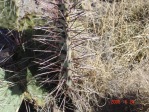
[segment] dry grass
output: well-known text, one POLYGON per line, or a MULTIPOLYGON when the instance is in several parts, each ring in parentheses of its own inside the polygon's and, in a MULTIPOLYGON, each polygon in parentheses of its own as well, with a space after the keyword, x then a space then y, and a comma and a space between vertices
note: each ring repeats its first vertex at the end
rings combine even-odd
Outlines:
MULTIPOLYGON (((91 105, 91 101, 98 104, 97 95, 99 99, 107 97, 107 94, 111 96, 116 96, 122 98, 129 93, 133 93, 139 96, 143 99, 144 98, 149 101, 147 98, 149 95, 149 33, 149 0, 123 0, 119 2, 115 2, 111 3, 105 2, 98 0, 82 0, 82 6, 85 11, 85 16, 81 22, 86 30, 85 29, 85 34, 81 34, 79 38, 89 38, 85 43, 77 47, 73 52, 73 58, 84 57, 74 61, 77 64, 74 64, 74 71, 72 78, 74 82, 72 89, 72 97, 79 110, 82 112, 86 112, 93 111, 91 105)), ((102 104, 97 106, 103 106, 102 104)))

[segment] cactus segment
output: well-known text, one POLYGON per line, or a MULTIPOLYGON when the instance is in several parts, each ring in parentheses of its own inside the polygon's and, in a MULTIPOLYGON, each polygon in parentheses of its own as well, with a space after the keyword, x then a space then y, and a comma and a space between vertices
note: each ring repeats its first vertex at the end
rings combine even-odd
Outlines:
POLYGON ((46 23, 46 21, 45 19, 41 19, 41 16, 43 13, 40 6, 39 6, 34 2, 36 1, 25 0, 25 2, 24 2, 21 0, 1 0, 0 3, 0 28, 12 29, 15 30, 13 29, 20 31, 26 30, 26 29, 30 28, 34 28, 36 26, 40 26, 46 23))
POLYGON ((0 112, 17 112, 19 109, 24 97, 23 98, 22 91, 19 87, 20 86, 14 85, 12 83, 5 81, 4 80, 5 72, 4 70, 0 68, 0 80, 2 83, 0 85, 0 112))
POLYGON ((7 28, 12 29, 13 27, 13 30, 16 26, 16 23, 15 25, 17 17, 16 12, 16 8, 14 2, 11 0, 1 0, 0 3, 0 28, 7 28))
POLYGON ((29 83, 27 85, 27 92, 24 93, 25 99, 30 100, 28 101, 32 101, 33 100, 35 104, 36 105, 40 107, 44 107, 46 105, 46 101, 44 100, 47 100, 46 97, 48 94, 49 93, 44 92, 44 90, 37 86, 36 81, 33 77, 32 74, 28 68, 27 73, 27 79, 29 83))

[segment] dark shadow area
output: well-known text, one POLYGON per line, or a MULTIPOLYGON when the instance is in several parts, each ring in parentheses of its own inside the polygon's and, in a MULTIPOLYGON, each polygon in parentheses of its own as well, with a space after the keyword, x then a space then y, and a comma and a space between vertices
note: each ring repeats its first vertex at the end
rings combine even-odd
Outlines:
POLYGON ((112 3, 115 2, 119 2, 123 0, 100 0, 100 1, 112 3))
POLYGON ((0 29, 0 67, 6 70, 5 73, 4 79, 7 81, 11 82, 15 85, 8 88, 12 91, 12 94, 21 94, 20 91, 22 91, 22 94, 25 90, 26 92, 27 84, 26 77, 26 73, 27 61, 25 55, 25 53, 21 45, 21 39, 19 37, 20 33, 16 31, 12 30, 4 29, 0 29), (15 88, 19 89, 16 92, 15 88))
MULTIPOLYGON (((51 92, 58 86, 59 82, 60 75, 62 75, 59 70, 61 69, 61 62, 62 64, 64 60, 60 60, 58 55, 59 51, 60 53, 61 47, 59 44, 59 42, 55 42, 51 41, 47 42, 44 44, 42 44, 35 40, 29 38, 34 36, 32 35, 48 35, 47 38, 48 38, 53 35, 51 35, 49 32, 47 32, 40 30, 36 30, 28 29, 22 33, 23 38, 25 38, 28 40, 24 42, 25 50, 25 54, 22 56, 29 57, 28 61, 26 64, 27 66, 30 70, 33 76, 36 77, 37 85, 41 86, 42 83, 42 89, 50 93, 51 92), (40 70, 38 69, 49 65, 52 64, 54 64, 49 67, 43 68, 45 69, 40 70), (51 59, 41 66, 40 64, 49 59, 51 59), (50 52, 42 52, 39 50, 43 50, 52 51, 50 52), (42 75, 38 75, 42 73, 46 73, 42 75), (35 63, 35 62, 39 62, 39 64, 35 63), (36 50, 38 51, 35 51, 36 50), (56 56, 58 57, 55 57, 56 56), (49 73, 50 72, 52 73, 49 73)), ((68 95, 64 95, 63 91, 59 91, 59 94, 62 94, 56 97, 56 101, 57 105, 61 108, 63 108, 64 107, 60 107, 64 99, 66 100, 65 107, 65 111, 68 112, 73 112, 75 108, 71 99, 68 95)), ((51 95, 55 96, 55 95, 57 91, 51 95)), ((16 55, 15 58, 18 59, 17 56, 19 55, 16 55)), ((65 52, 62 51, 64 55, 65 52)), ((51 38, 52 41, 52 36, 51 38)), ((36 38, 35 36, 34 38, 36 38)), ((42 39, 42 36, 41 37, 42 39)))
MULTIPOLYGON (((32 40, 26 44, 26 52, 28 52, 29 57, 33 56, 34 54, 34 57, 31 62, 29 68, 33 76, 36 77, 37 85, 41 86, 42 85, 43 90, 50 93, 55 89, 56 89, 59 83, 61 75, 63 75, 64 74, 60 72, 61 66, 64 60, 60 60, 60 57, 58 53, 60 52, 61 48, 61 47, 58 42, 48 41, 44 44, 41 44, 40 42, 32 40), (36 50, 42 50, 49 51, 51 52, 46 52, 34 51, 36 50), (44 64, 39 64, 42 63, 45 62, 44 64), (38 64, 36 63, 33 62, 38 62, 38 64), (41 68, 43 69, 40 69, 41 68)), ((64 95, 63 91, 59 91, 58 95, 59 94, 62 94, 56 97, 56 102, 59 108, 63 109, 64 108, 60 105, 64 105, 62 104, 64 98, 66 100, 65 107, 65 112, 74 112, 75 108, 75 107, 73 104, 72 100, 68 95, 64 95)), ((49 37, 46 38, 48 38, 50 37, 50 34, 46 32, 47 33, 43 33, 42 31, 38 31, 36 32, 38 33, 34 32, 34 35, 49 35, 49 37)), ((57 92, 56 90, 52 95, 55 96, 57 92)))
POLYGON ((26 75, 26 71, 23 71, 17 74, 15 73, 5 72, 5 77, 4 78, 5 80, 13 83, 14 85, 9 87, 10 91, 11 89, 11 94, 13 95, 18 94, 16 95, 21 95, 23 93, 27 90, 27 84, 26 75))
MULTIPOLYGON (((63 46, 63 42, 61 45, 59 42, 47 41, 48 42, 42 44, 41 41, 39 42, 33 39, 33 35, 46 35, 47 37, 42 38, 44 39, 49 38, 54 39, 55 34, 60 33, 56 29, 53 35, 51 32, 44 31, 42 30, 38 30, 28 29, 22 32, 15 31, 6 29, 0 29, 0 67, 8 71, 5 73, 5 80, 9 81, 15 84, 15 86, 9 88, 12 92, 12 94, 22 94, 27 89, 27 69, 28 67, 34 77, 36 77, 37 84, 41 86, 42 83, 42 89, 50 93, 51 92, 58 86, 60 78, 63 73, 60 73, 61 65, 64 62, 65 56, 61 61, 59 53, 62 52, 66 57, 66 53, 63 49, 61 52, 61 47, 63 46), (14 88, 19 88, 22 92, 22 93, 18 93, 14 88), (39 64, 47 60, 52 59, 43 64, 39 64), (52 51, 50 52, 42 52, 39 50, 52 51), (51 64, 51 66, 49 67, 44 67, 49 65, 51 64), (41 75, 38 75, 42 73, 46 73, 41 75), (40 68, 45 68, 40 70, 39 71, 40 68), (8 72, 9 71, 14 71, 12 72, 8 72), (40 63, 35 63, 38 62, 40 63)), ((62 91, 59 91, 59 94, 61 94, 56 97, 56 102, 59 108, 63 109, 63 106, 60 105, 65 105, 65 111, 66 112, 74 112, 75 108, 71 98, 62 91), (64 98, 65 100, 65 104, 63 102, 64 98)), ((65 40, 66 36, 65 32, 61 32, 61 36, 65 37, 64 38, 65 40)), ((57 91, 51 95, 55 96, 55 93, 57 93, 57 91)), ((23 101, 22 106, 26 103, 23 101)), ((22 110, 20 110, 20 112, 25 112, 22 110)), ((57 25, 61 24, 62 23, 57 23, 57 25)), ((23 107, 20 108, 24 108, 24 105, 23 107)))
POLYGON ((28 101, 23 100, 23 101, 20 107, 18 112, 37 112, 37 110, 35 108, 34 103, 32 103, 28 101))
MULTIPOLYGON (((64 75, 59 72, 61 65, 62 62, 57 60, 59 60, 59 57, 53 58, 53 60, 52 57, 54 57, 59 54, 55 54, 55 52, 51 53, 53 52, 47 53, 49 52, 44 53, 34 52, 33 54, 36 54, 34 60, 35 61, 42 63, 47 60, 50 59, 52 59, 48 61, 46 63, 42 65, 36 64, 33 62, 32 61, 32 66, 29 67, 30 70, 33 75, 34 76, 36 77, 37 85, 41 86, 42 84, 42 89, 49 93, 50 93, 57 88, 58 85, 60 80, 60 75, 64 75), (50 66, 50 67, 45 67, 49 65, 52 64, 54 64, 50 66), (41 68, 44 67, 46 68, 39 70, 39 68, 41 68), (43 75, 38 75, 41 74, 43 75), (39 59, 41 60, 38 60, 39 59), (55 63, 56 62, 58 63, 55 63), (43 73, 45 74, 42 74, 43 73)), ((63 109, 63 105, 65 105, 65 106, 65 112, 74 112, 75 108, 75 106, 73 104, 72 99, 62 91, 61 90, 57 93, 58 90, 57 90, 52 94, 55 98, 56 92, 58 95, 56 96, 56 100, 57 106, 61 109, 63 109), (63 102, 64 98, 65 100, 65 104, 63 102)), ((40 46, 38 45, 38 49, 45 49, 51 51, 49 50, 55 49, 51 43, 50 44, 41 46, 42 45, 40 43, 36 42, 36 46, 38 44, 40 44, 40 46), (50 47, 48 46, 51 45, 50 47)), ((30 50, 33 49, 37 49, 37 47, 35 48, 31 48, 30 50)), ((29 49, 28 49, 28 52, 30 52, 29 49)), ((31 47, 33 47, 32 45, 31 47)))

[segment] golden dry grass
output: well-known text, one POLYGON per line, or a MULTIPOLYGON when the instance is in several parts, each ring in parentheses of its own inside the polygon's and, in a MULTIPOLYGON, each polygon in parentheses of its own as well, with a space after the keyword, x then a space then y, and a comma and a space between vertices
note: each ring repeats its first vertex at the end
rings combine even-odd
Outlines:
MULTIPOLYGON (((98 104, 97 95, 99 99, 107 97, 107 94, 111 96, 117 96, 118 98, 122 98, 129 93, 133 93, 145 99, 140 102, 142 103, 148 101, 149 91, 149 0, 122 0, 118 2, 109 3, 98 0, 82 0, 82 6, 85 12, 85 16, 81 22, 86 30, 84 34, 79 35, 79 38, 89 38, 85 43, 77 47, 73 52, 73 58, 80 58, 77 63, 76 60, 74 60, 76 64, 74 64, 74 71, 72 78, 75 82, 73 85, 72 90, 74 90, 72 93, 72 97, 79 110, 82 112, 86 112, 93 111, 90 102, 91 100, 98 104)), ((104 105, 96 105, 100 107, 104 105)))

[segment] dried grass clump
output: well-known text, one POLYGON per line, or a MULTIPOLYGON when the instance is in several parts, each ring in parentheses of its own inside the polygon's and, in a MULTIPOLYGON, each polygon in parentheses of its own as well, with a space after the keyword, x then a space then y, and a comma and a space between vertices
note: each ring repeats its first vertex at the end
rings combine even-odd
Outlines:
MULTIPOLYGON (((72 78, 74 81, 72 94, 72 98, 74 99, 75 103, 80 111, 95 111, 92 107, 91 101, 95 103, 97 107, 102 107, 106 104, 99 103, 102 98, 107 98, 107 95, 114 96, 119 98, 123 98, 126 94, 131 93, 136 94, 135 98, 137 99, 137 96, 141 96, 144 101, 149 103, 147 99, 145 98, 149 96, 149 62, 149 52, 148 48, 149 42, 149 21, 148 16, 149 10, 149 1, 141 0, 123 0, 119 2, 115 2, 111 3, 98 0, 82 0, 82 6, 86 14, 84 17, 83 21, 81 21, 85 29, 85 33, 80 35, 80 37, 88 38, 88 41, 81 45, 76 48, 79 52, 73 51, 73 55, 74 59, 80 57, 85 57, 79 59, 77 64, 74 64, 74 71, 72 78), (85 55, 89 53, 91 55, 85 55)), ((143 103, 140 99, 137 101, 143 103)))

